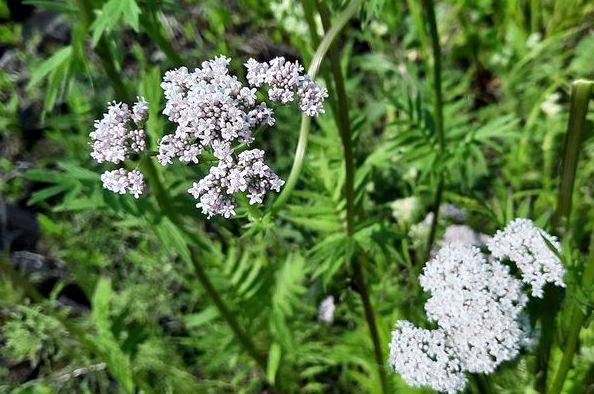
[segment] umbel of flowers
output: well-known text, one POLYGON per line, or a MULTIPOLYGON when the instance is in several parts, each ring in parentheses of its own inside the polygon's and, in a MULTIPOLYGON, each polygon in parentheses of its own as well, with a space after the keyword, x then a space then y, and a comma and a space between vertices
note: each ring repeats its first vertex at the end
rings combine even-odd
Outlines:
POLYGON ((487 245, 491 253, 491 258, 486 258, 477 247, 460 244, 449 244, 440 249, 434 258, 427 263, 420 278, 421 287, 432 295, 425 304, 425 310, 429 319, 437 324, 438 329, 430 330, 416 327, 409 321, 398 321, 390 343, 390 364, 409 384, 416 387, 429 386, 436 390, 451 393, 462 390, 466 384, 466 373, 492 373, 502 362, 516 358, 526 334, 523 330, 520 315, 528 300, 523 291, 524 285, 529 285, 533 296, 542 298, 543 286, 547 283, 564 286, 563 277, 565 270, 560 260, 550 246, 559 251, 561 246, 555 238, 537 227, 529 219, 515 219, 490 239, 487 245), (508 266, 501 262, 504 257, 516 263, 521 273, 521 280, 511 274, 508 266))
MULTIPOLYGON (((138 154, 146 150, 145 132, 143 127, 148 115, 148 103, 142 98, 138 98, 135 104, 130 109, 127 104, 114 102, 109 103, 107 111, 100 120, 96 120, 94 125, 95 130, 90 133, 92 147, 91 156, 99 163, 107 162, 118 164, 125 162, 133 154, 138 154)), ((130 193, 137 199, 143 192, 145 188, 144 178, 138 170, 129 171, 123 168, 104 172, 101 177, 104 187, 113 192, 123 194, 130 193)))
MULTIPOLYGON (((309 117, 324 113, 323 104, 328 92, 303 72, 303 67, 296 61, 291 63, 280 56, 262 64, 251 58, 246 62, 248 86, 244 85, 237 77, 229 73, 230 58, 220 56, 204 62, 192 72, 183 66, 166 72, 161 86, 166 100, 163 112, 177 127, 173 133, 163 136, 159 142, 157 159, 161 165, 171 165, 175 159, 186 164, 197 164, 202 153, 208 150, 219 160, 218 164, 210 168, 208 175, 194 183, 188 192, 199 201, 196 205, 209 217, 220 214, 226 218, 235 215, 236 202, 234 194, 245 193, 250 204, 262 203, 265 195, 270 190, 279 191, 284 183, 264 162, 264 151, 257 149, 245 150, 237 155, 234 150, 240 144, 251 144, 254 140, 254 133, 260 127, 275 125, 274 111, 264 102, 259 102, 256 95, 257 89, 266 85, 270 101, 284 104, 299 100, 299 109, 309 117)), ((123 161, 130 151, 139 152, 145 149, 144 132, 139 133, 131 127, 136 123, 135 111, 129 111, 125 103, 111 103, 103 119, 95 124, 96 130, 90 134, 93 141, 93 156, 98 162, 109 161, 116 163, 123 161)), ((122 168, 116 171, 106 172, 102 177, 104 188, 120 193, 130 193, 138 197, 144 188, 141 174, 137 171, 128 172, 122 168)))

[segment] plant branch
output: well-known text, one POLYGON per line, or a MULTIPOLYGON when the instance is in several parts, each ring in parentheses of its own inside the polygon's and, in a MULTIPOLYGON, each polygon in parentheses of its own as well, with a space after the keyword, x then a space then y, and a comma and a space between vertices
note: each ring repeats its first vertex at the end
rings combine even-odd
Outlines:
MULTIPOLYGON (((352 130, 349 117, 349 108, 343 74, 341 68, 340 55, 335 44, 329 48, 330 62, 330 67, 336 89, 337 98, 338 120, 337 125, 339 129, 343 148, 346 175, 345 184, 346 212, 346 233, 351 238, 354 233, 355 210, 354 203, 354 190, 355 166, 352 143, 352 130)), ((352 266, 356 285, 363 304, 365 317, 369 328, 374 348, 374 354, 383 393, 389 392, 383 353, 376 322, 363 267, 359 258, 355 256, 350 262, 352 266)), ((317 3, 318 10, 325 30, 330 28, 330 12, 324 3, 317 3)))
POLYGON ((571 97, 569 119, 564 144, 560 175, 560 181, 556 211, 553 220, 553 224, 556 228, 560 226, 567 227, 571 210, 574 186, 581 145, 586 126, 586 117, 588 109, 588 105, 592 92, 594 81, 579 80, 572 83, 571 90, 571 97))
MULTIPOLYGON (((298 142, 292 167, 289 176, 281 193, 276 200, 272 208, 275 212, 286 203, 295 186, 302 169, 305 154, 307 146, 309 133, 311 125, 311 118, 303 114, 301 120, 301 124, 298 142)), ((313 57, 307 74, 314 80, 320 68, 321 62, 325 57, 332 43, 336 38, 338 34, 346 24, 355 14, 363 0, 352 0, 349 4, 335 19, 334 23, 324 36, 313 57)))
MULTIPOLYGON (((561 393, 566 378, 574 357, 578 344, 580 331, 591 313, 591 307, 584 311, 578 307, 574 307, 571 314, 569 332, 564 346, 563 355, 561 360, 551 387, 547 392, 549 394, 557 394, 561 393)), ((591 238, 589 255, 586 264, 587 264, 582 276, 582 289, 586 290, 591 289, 594 283, 594 234, 591 238)))
MULTIPOLYGON (((444 130, 443 107, 442 82, 441 75, 442 71, 441 60, 441 50, 433 0, 422 0, 425 12, 426 23, 429 30, 432 51, 433 63, 433 72, 434 108, 435 130, 438 139, 439 155, 443 157, 445 150, 445 135, 444 130)), ((429 235, 426 247, 426 260, 430 257, 431 250, 434 242, 436 233, 445 182, 443 170, 440 170, 438 177, 438 184, 432 208, 433 216, 429 235)))
MULTIPOLYGON (((556 210, 553 219, 553 225, 556 231, 564 233, 568 227, 572 204, 572 199, 578 162, 582 143, 586 127, 586 119, 589 103, 594 87, 594 81, 579 80, 572 83, 568 126, 565 139, 561 165, 559 190, 556 210)), ((541 317, 543 329, 543 334, 539 348, 537 388, 542 391, 546 390, 550 355, 555 329, 555 316, 560 304, 560 291, 548 291, 545 295, 544 300, 548 308, 541 317)), ((576 307, 570 309, 570 325, 567 340, 564 347, 564 352, 552 385, 547 393, 560 393, 571 365, 577 346, 580 330, 588 315, 576 307)), ((590 289, 594 276, 594 238, 592 238, 588 260, 582 278, 582 285, 584 289, 590 289)))

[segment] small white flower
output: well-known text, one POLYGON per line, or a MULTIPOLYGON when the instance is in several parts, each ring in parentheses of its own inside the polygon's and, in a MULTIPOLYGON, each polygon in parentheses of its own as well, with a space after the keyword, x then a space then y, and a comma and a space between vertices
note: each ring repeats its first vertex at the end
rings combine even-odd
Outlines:
POLYGON ((449 244, 440 249, 431 261, 427 263, 420 278, 420 283, 423 289, 432 294, 425 306, 428 317, 437 323, 448 334, 465 370, 478 373, 490 373, 502 362, 515 357, 518 353, 521 331, 516 320, 519 313, 528 301, 522 292, 522 286, 520 281, 511 276, 507 267, 496 261, 489 263, 477 247, 459 244, 449 244))
POLYGON ((327 296, 320 304, 318 310, 318 320, 321 322, 329 325, 333 323, 336 307, 334 301, 334 296, 327 296))
POLYGON ((549 282, 561 287, 565 286, 563 279, 565 270, 560 259, 551 249, 545 240, 558 252, 562 249, 556 237, 550 235, 543 230, 535 226, 533 222, 528 219, 518 218, 509 223, 504 230, 499 230, 487 245, 493 256, 500 259, 508 258, 516 264, 521 272, 523 282, 531 286, 533 296, 542 298, 544 285, 549 282))
POLYGON ((527 40, 526 43, 526 47, 529 49, 533 49, 542 39, 542 34, 539 32, 534 32, 529 35, 527 40))
POLYGON ((308 75, 303 73, 303 67, 298 61, 292 62, 288 61, 283 57, 277 57, 266 63, 260 63, 253 59, 249 59, 245 64, 247 71, 247 77, 248 83, 252 86, 259 87, 265 84, 269 86, 268 92, 269 100, 286 104, 294 101, 296 94, 299 98, 299 107, 302 112, 308 116, 316 116, 324 112, 323 103, 328 96, 327 90, 319 85, 311 79, 308 75))
MULTIPOLYGON (((128 159, 129 155, 143 152, 146 148, 146 137, 145 132, 142 128, 147 118, 148 112, 148 104, 142 97, 130 109, 128 104, 115 102, 109 103, 107 111, 100 120, 96 120, 94 124, 95 130, 90 133, 92 147, 91 156, 100 163, 106 162, 121 163, 128 159)), ((131 194, 136 198, 143 194, 145 187, 143 175, 137 170, 129 171, 122 168, 116 170, 104 172, 101 177, 104 188, 119 194, 131 194)))
POLYGON ((163 113, 168 116, 169 120, 177 124, 177 128, 174 133, 163 137, 160 141, 158 159, 161 164, 172 164, 174 157, 185 163, 198 163, 198 157, 205 148, 212 148, 216 157, 223 158, 230 150, 232 145, 239 143, 250 143, 253 139, 253 132, 258 125, 274 125, 273 112, 263 103, 257 103, 255 89, 246 87, 233 75, 229 74, 228 66, 231 59, 221 56, 202 63, 200 67, 190 73, 185 66, 166 72, 162 84, 166 101, 163 113))
POLYGON ((412 197, 408 197, 395 200, 389 205, 392 210, 392 216, 400 223, 405 224, 409 224, 414 222, 418 217, 421 206, 419 199, 414 196, 410 196, 412 197))
POLYGON ((541 105, 540 108, 548 117, 554 117, 562 111, 562 107, 558 102, 561 97, 559 93, 551 93, 545 100, 541 105))
POLYGON ((138 170, 128 171, 122 168, 111 171, 106 171, 101 176, 102 183, 104 188, 115 193, 124 194, 128 193, 133 195, 135 198, 139 198, 143 193, 146 188, 143 175, 138 170))
POLYGON ((390 345, 390 365, 410 385, 414 387, 429 386, 436 390, 451 393, 455 393, 464 389, 467 380, 464 372, 461 367, 460 362, 444 330, 429 330, 416 327, 408 321, 400 321, 396 323, 396 328, 392 333, 390 345))
POLYGON ((197 207, 210 218, 215 215, 221 215, 227 218, 235 215, 236 203, 233 194, 245 191, 250 204, 262 203, 266 192, 270 190, 279 191, 284 182, 263 162, 264 152, 258 149, 244 151, 239 154, 236 160, 230 155, 220 161, 217 166, 211 167, 208 175, 194 184, 188 191, 195 198, 199 200, 197 207))
POLYGON ((412 386, 429 386, 440 391, 454 392, 464 389, 465 373, 492 373, 502 362, 513 359, 522 347, 531 346, 533 334, 522 313, 528 299, 522 290, 522 282, 511 275, 509 268, 496 259, 508 257, 518 265, 524 281, 532 286, 532 294, 538 297, 542 296, 542 288, 547 281, 563 287, 564 269, 559 259, 548 246, 546 240, 558 251, 560 246, 556 239, 537 227, 529 219, 516 219, 487 242, 494 258, 487 259, 479 249, 468 244, 453 243, 443 246, 426 265, 420 277, 421 287, 432 295, 425 304, 427 317, 438 324, 438 330, 427 330, 414 327, 410 322, 401 322, 393 333, 390 348, 391 365, 412 386))
POLYGON ((130 153, 138 153, 144 151, 146 147, 145 136, 144 130, 139 128, 143 126, 146 116, 143 109, 146 104, 142 98, 134 104, 132 112, 126 103, 110 102, 107 111, 100 120, 96 120, 94 124, 95 130, 90 133, 92 148, 91 155, 97 162, 101 163, 105 162, 118 163, 125 161, 130 153))

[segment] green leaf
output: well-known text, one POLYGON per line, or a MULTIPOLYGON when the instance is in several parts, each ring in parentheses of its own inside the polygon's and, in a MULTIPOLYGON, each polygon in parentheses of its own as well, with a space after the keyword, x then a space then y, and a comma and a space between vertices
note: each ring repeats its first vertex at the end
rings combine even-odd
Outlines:
POLYGON ((139 28, 139 16, 141 11, 135 0, 110 0, 104 4, 98 16, 91 26, 91 31, 93 32, 92 39, 93 46, 95 47, 105 32, 111 31, 117 26, 120 21, 124 22, 130 26, 137 32, 139 28))
POLYGON ((68 186, 64 185, 55 185, 43 189, 34 193, 28 201, 28 205, 34 205, 38 203, 46 200, 49 198, 64 192, 68 190, 68 186))
POLYGON ((112 293, 111 280, 101 276, 96 286, 92 299, 92 309, 91 316, 97 330, 97 336, 88 336, 87 338, 95 343, 97 347, 102 353, 110 372, 118 382, 125 393, 134 393, 134 387, 131 363, 128 355, 123 352, 112 332, 111 327, 112 325, 110 317, 110 304, 112 297, 112 293))
POLYGON ((267 380, 272 383, 274 383, 281 359, 281 348, 279 344, 273 343, 270 348, 269 352, 267 368, 267 380))
POLYGON ((220 315, 218 311, 214 306, 211 306, 199 313, 184 316, 184 320, 186 327, 190 329, 194 329, 203 325, 211 321, 220 315))
POLYGON ((32 70, 29 81, 27 85, 27 89, 30 89, 38 84, 51 73, 66 64, 70 63, 72 56, 72 48, 70 45, 59 50, 46 60, 42 62, 32 70))

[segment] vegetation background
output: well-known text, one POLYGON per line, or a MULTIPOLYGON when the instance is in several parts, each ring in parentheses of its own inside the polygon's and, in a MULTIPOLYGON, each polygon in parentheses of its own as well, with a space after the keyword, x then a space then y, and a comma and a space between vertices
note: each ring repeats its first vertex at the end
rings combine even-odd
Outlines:
MULTIPOLYGON (((0 283, 0 392, 15 393, 151 393, 290 392, 333 393, 429 392, 410 387, 387 368, 387 350, 391 329, 399 318, 427 324, 417 278, 430 248, 448 239, 488 236, 515 217, 529 217, 563 239, 567 288, 530 305, 530 324, 539 344, 490 376, 473 376, 467 390, 478 393, 594 393, 594 328, 591 317, 594 294, 594 167, 593 108, 586 112, 584 125, 574 123, 589 101, 588 83, 571 85, 577 79, 594 79, 594 1, 582 0, 377 0, 359 1, 221 0, 0 0, 0 242, 3 253, 0 283), (149 197, 138 200, 102 190, 98 165, 89 158, 88 134, 110 100, 130 100, 141 94, 151 103, 148 132, 153 145, 170 127, 159 114, 164 102, 159 84, 164 71, 182 64, 192 68, 220 53, 231 57, 233 71, 243 76, 242 64, 251 56, 261 60, 279 56, 300 60, 306 67, 321 60, 319 78, 331 89, 326 114, 312 122, 300 177, 285 203, 274 208, 276 194, 257 210, 241 209, 237 218, 206 220, 186 191, 208 168, 204 166, 156 168, 149 197), (330 295, 337 306, 332 322, 319 321, 318 305, 330 295), (332 34, 336 38, 323 57, 313 56, 332 34)), ((276 173, 287 180, 303 123, 296 110, 278 108, 276 127, 257 137, 276 173)))

